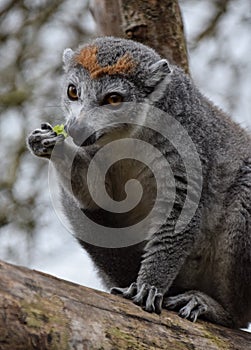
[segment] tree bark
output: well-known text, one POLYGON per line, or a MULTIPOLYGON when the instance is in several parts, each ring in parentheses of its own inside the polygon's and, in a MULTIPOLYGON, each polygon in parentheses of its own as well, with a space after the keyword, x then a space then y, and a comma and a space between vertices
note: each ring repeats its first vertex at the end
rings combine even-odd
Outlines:
POLYGON ((98 34, 116 36, 136 40, 153 48, 162 56, 167 58, 170 62, 181 67, 187 72, 189 71, 188 64, 186 44, 184 34, 182 18, 178 2, 178 0, 166 0, 162 1, 154 0, 91 0, 90 8, 97 25, 98 34))
POLYGON ((219 350, 227 349, 246 350, 250 348, 251 340, 251 334, 243 331, 233 330, 216 325, 200 321, 195 324, 182 319, 172 312, 163 311, 161 315, 149 314, 131 302, 122 298, 74 284, 39 272, 1 262, 0 263, 0 350, 27 350, 34 349, 38 350, 57 349, 61 350, 68 349, 86 349, 121 350, 125 349, 140 350, 171 349, 180 350, 184 349, 219 350))

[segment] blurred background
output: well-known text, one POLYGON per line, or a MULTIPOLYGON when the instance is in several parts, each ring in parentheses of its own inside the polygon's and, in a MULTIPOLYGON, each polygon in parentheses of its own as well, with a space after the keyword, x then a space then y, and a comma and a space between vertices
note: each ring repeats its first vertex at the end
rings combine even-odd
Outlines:
MULTIPOLYGON (((65 47, 75 48, 95 36, 95 24, 88 10, 88 3, 84 0, 80 1, 60 0, 55 1, 43 0, 0 0, 0 157, 1 161, 0 176, 0 259, 39 270, 88 286, 99 289, 103 288, 88 257, 60 221, 53 209, 48 186, 48 162, 32 156, 27 149, 25 141, 27 135, 43 121, 48 121, 55 125, 64 121, 64 116, 60 106, 62 72, 61 57, 65 47)), ((251 40, 251 0, 185 0, 180 2, 186 32, 191 74, 194 80, 204 94, 230 114, 244 127, 251 130, 251 60, 250 56, 251 40)))

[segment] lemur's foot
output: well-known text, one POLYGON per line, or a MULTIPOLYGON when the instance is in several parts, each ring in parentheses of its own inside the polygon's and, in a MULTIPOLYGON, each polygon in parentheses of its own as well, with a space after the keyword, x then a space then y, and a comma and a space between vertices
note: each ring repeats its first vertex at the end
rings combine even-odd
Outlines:
POLYGON ((179 310, 179 316, 180 316, 189 320, 193 322, 196 322, 197 318, 202 315, 207 311, 208 307, 206 301, 204 299, 202 294, 194 292, 191 291, 186 293, 171 297, 166 298, 163 303, 163 307, 168 309, 171 310, 179 310))
POLYGON ((114 294, 120 295, 125 298, 130 299, 137 305, 141 306, 145 311, 150 312, 154 312, 158 314, 161 314, 163 296, 162 293, 158 292, 157 288, 153 286, 151 286, 147 284, 143 284, 139 287, 136 282, 134 282, 127 288, 119 288, 115 287, 111 289, 111 293, 114 294))
POLYGON ((41 124, 41 129, 36 129, 29 135, 28 140, 28 145, 33 154, 40 157, 45 157, 50 158, 53 149, 55 145, 63 141, 64 141, 65 137, 62 134, 58 135, 57 134, 49 123, 45 123, 41 124))
POLYGON ((163 308, 174 310, 178 310, 180 316, 194 322, 196 321, 198 317, 202 317, 207 320, 214 323, 220 324, 224 326, 233 328, 235 324, 235 321, 232 315, 220 304, 210 296, 200 291, 192 290, 176 296, 169 297, 165 297, 163 301, 163 308))

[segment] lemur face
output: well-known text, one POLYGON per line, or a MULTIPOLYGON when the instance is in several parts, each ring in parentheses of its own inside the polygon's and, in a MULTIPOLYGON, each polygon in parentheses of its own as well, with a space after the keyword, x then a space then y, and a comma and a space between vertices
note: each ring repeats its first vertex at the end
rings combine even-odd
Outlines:
POLYGON ((94 142, 104 134, 109 135, 113 138, 115 135, 113 131, 120 129, 126 131, 123 125, 112 125, 116 122, 119 123, 121 116, 128 112, 126 104, 143 100, 143 96, 136 95, 134 85, 129 81, 123 77, 105 75, 98 78, 93 79, 85 69, 78 67, 73 70, 64 89, 64 105, 66 112, 67 121, 66 126, 68 133, 72 136, 75 143, 79 145, 87 145, 94 142), (85 138, 94 133, 96 135, 91 138, 85 143, 85 138), (95 132, 102 129, 101 133, 95 132))
POLYGON ((84 137, 88 134, 95 133, 95 137, 90 138, 88 142, 94 143, 100 137, 108 134, 114 137, 119 129, 127 133, 127 128, 118 125, 114 126, 114 122, 119 123, 122 113, 128 113, 128 103, 144 102, 148 95, 153 89, 158 81, 163 79, 163 76, 170 72, 168 64, 165 60, 159 60, 159 56, 152 50, 148 48, 148 55, 142 55, 140 44, 126 40, 125 39, 122 47, 121 41, 114 38, 107 38, 106 41, 97 39, 91 44, 85 46, 74 52, 70 49, 65 50, 63 58, 65 66, 66 76, 66 80, 64 84, 63 99, 63 104, 65 108, 67 121, 66 126, 68 132, 73 138, 74 142, 80 145, 85 145, 84 137))

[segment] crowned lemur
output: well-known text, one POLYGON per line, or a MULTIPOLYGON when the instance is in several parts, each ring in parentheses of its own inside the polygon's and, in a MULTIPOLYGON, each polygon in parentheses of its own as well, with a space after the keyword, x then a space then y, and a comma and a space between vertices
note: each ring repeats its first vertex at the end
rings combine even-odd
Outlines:
POLYGON ((170 64, 152 49, 134 41, 110 37, 98 38, 74 51, 66 49, 63 56, 65 74, 63 100, 66 117, 65 129, 75 142, 70 144, 64 140, 64 136, 56 134, 47 122, 28 136, 28 145, 34 155, 50 159, 57 172, 62 191, 62 202, 65 213, 79 241, 92 258, 105 285, 114 293, 129 299, 149 312, 160 313, 162 308, 177 310, 182 317, 195 321, 199 317, 229 327, 245 327, 251 319, 251 141, 249 135, 199 92, 190 77, 179 68, 170 64), (163 224, 145 240, 126 247, 111 248, 94 245, 83 240, 85 227, 79 223, 80 210, 92 220, 107 227, 117 228, 130 226, 147 215, 156 196, 156 186, 151 171, 141 163, 128 159, 114 164, 106 175, 106 187, 110 197, 117 201, 125 199, 124 186, 128 179, 140 177, 140 182, 146 191, 136 209, 136 215, 132 209, 126 213, 113 213, 99 207, 90 195, 86 178, 87 169, 91 159, 105 145, 114 140, 133 137, 150 143, 161 152, 170 164, 175 181, 176 193, 172 211, 167 215, 163 224), (115 127, 107 126, 101 133, 95 131, 102 114, 97 112, 100 106, 116 113, 119 122, 120 107, 126 102, 148 102, 179 122, 189 135, 197 150, 201 164, 203 183, 197 209, 189 223, 179 232, 174 230, 187 194, 187 177, 184 165, 173 145, 157 132, 140 126, 135 133, 135 127, 123 122, 115 127), (87 128, 90 132, 88 139, 82 141, 82 135, 87 128), (68 163, 74 153, 74 162, 68 163), (72 165, 70 177, 68 168, 72 165))

